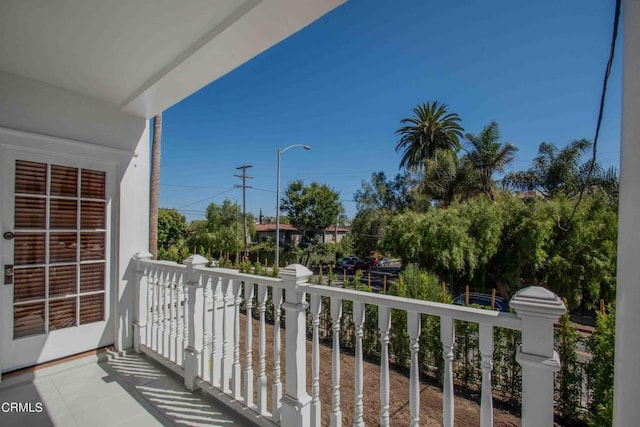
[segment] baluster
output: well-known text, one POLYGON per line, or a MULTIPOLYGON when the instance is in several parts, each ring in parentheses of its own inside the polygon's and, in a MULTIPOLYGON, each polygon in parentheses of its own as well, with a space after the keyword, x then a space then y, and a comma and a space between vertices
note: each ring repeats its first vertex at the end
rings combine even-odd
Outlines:
POLYGON ((389 426, 389 391, 390 387, 389 370, 389 332, 391 325, 390 309, 388 307, 378 306, 378 322, 381 347, 380 374, 380 394, 381 410, 380 425, 383 427, 389 426))
POLYGON ((170 292, 172 272, 168 268, 165 272, 165 279, 163 289, 163 302, 164 320, 162 355, 167 358, 169 358, 170 346, 170 331, 171 327, 170 323, 171 319, 170 314, 170 292))
POLYGON ((246 306, 246 336, 245 340, 246 346, 245 386, 245 402, 247 406, 251 408, 254 407, 254 399, 253 392, 254 394, 253 372, 252 349, 252 312, 253 304, 254 284, 252 283, 246 282, 244 291, 246 306))
POLYGON ((173 271, 171 275, 171 280, 169 284, 169 290, 170 298, 169 296, 170 306, 170 320, 169 343, 169 358, 174 364, 177 360, 176 355, 177 348, 176 344, 177 326, 177 311, 175 293, 178 272, 173 271))
POLYGON ((223 338, 222 347, 222 359, 221 363, 222 369, 222 382, 221 387, 224 392, 229 394, 231 392, 230 387, 230 377, 232 362, 229 347, 229 339, 231 338, 229 332, 229 322, 233 320, 229 318, 227 309, 230 302, 228 297, 230 288, 232 281, 231 279, 223 279, 222 286, 223 300, 222 321, 222 334, 223 338))
POLYGON ((479 344, 481 355, 482 381, 481 402, 481 427, 488 427, 493 426, 493 413, 492 390, 492 373, 493 363, 492 359, 493 355, 494 347, 493 326, 489 324, 479 324, 479 344))
POLYGON ((203 276, 203 305, 204 309, 203 318, 203 350, 201 362, 201 377, 206 380, 212 382, 211 378, 213 369, 211 356, 212 348, 212 314, 209 310, 209 305, 213 298, 212 287, 213 287, 212 283, 216 281, 216 277, 203 276))
POLYGON ((199 255, 192 255, 184 262, 186 266, 186 276, 188 292, 188 345, 184 352, 184 382, 185 386, 188 390, 193 391, 200 387, 197 382, 198 377, 202 377, 201 368, 203 327, 204 299, 203 285, 206 279, 199 270, 206 265, 207 261, 205 258, 199 255))
POLYGON ((353 301, 353 319, 355 326, 356 347, 355 356, 355 381, 354 394, 355 398, 354 413, 354 427, 364 427, 363 412, 363 356, 362 351, 363 329, 364 317, 365 319, 364 303, 357 301, 353 301))
POLYGON ((267 291, 267 286, 262 284, 258 284, 258 307, 260 318, 259 341, 259 364, 258 387, 258 412, 262 415, 267 415, 267 383, 265 357, 266 349, 265 314, 267 291))
POLYGON ((443 387, 443 426, 448 427, 453 427, 454 423, 454 399, 453 376, 453 359, 454 357, 453 348, 455 337, 455 324, 453 319, 448 317, 441 317, 441 340, 443 347, 444 370, 443 387))
POLYGON ((342 415, 340 407, 340 346, 339 342, 340 326, 340 321, 342 314, 342 300, 337 298, 331 298, 331 312, 333 336, 332 361, 332 412, 330 419, 330 423, 331 427, 340 427, 342 424, 342 415))
POLYGON ((185 351, 188 347, 189 341, 189 319, 188 321, 189 311, 188 307, 189 305, 189 292, 188 287, 186 283, 187 279, 185 275, 183 275, 183 283, 182 287, 183 297, 183 338, 182 349, 181 353, 183 358, 182 361, 183 368, 185 364, 185 351))
POLYGON ((280 421, 282 391, 281 374, 281 341, 280 336, 282 293, 282 289, 273 287, 272 290, 272 298, 274 310, 274 375, 272 391, 272 420, 276 423, 280 421))
POLYGON ((321 427, 321 414, 320 391, 319 381, 320 365, 319 326, 320 322, 321 302, 321 297, 318 295, 311 295, 311 307, 313 331, 312 358, 312 393, 311 416, 312 426, 317 427, 321 427))
POLYGON ((163 275, 164 271, 159 267, 157 273, 156 292, 156 314, 157 318, 156 337, 156 347, 153 349, 158 353, 162 353, 162 339, 164 332, 164 312, 162 309, 163 289, 164 279, 163 275))
POLYGON ((147 297, 147 317, 146 340, 145 345, 151 349, 153 345, 154 325, 154 281, 153 272, 152 268, 147 266, 145 270, 147 277, 148 292, 147 297))
POLYGON ((185 340, 184 333, 185 322, 184 311, 185 304, 184 293, 185 292, 184 285, 184 276, 182 272, 180 272, 177 277, 175 289, 176 299, 176 335, 175 339, 176 355, 176 359, 175 361, 178 366, 183 366, 183 362, 184 340, 185 340))
POLYGON ((242 398, 241 391, 242 378, 241 377, 240 354, 240 315, 241 293, 242 287, 240 281, 234 281, 233 285, 234 307, 234 344, 233 357, 232 380, 232 391, 234 399, 239 400, 242 398))
POLYGON ((420 410, 419 367, 418 355, 419 347, 419 338, 421 330, 421 317, 419 313, 410 311, 407 314, 407 329, 410 340, 411 361, 410 370, 410 415, 411 419, 410 426, 415 427, 419 426, 420 410))
POLYGON ((211 283, 212 289, 212 311, 211 320, 212 342, 211 358, 212 364, 212 368, 211 381, 214 386, 222 388, 222 352, 221 343, 223 330, 221 326, 222 322, 221 315, 219 311, 219 306, 221 301, 224 310, 224 297, 222 293, 222 278, 214 278, 211 283))

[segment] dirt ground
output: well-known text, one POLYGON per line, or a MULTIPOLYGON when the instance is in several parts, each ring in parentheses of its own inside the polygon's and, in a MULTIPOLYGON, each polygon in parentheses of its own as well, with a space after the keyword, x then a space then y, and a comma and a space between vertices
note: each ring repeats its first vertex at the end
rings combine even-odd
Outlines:
MULTIPOLYGON (((409 403, 409 378, 405 374, 390 370, 390 418, 392 426, 406 426, 410 424, 409 403)), ((380 410, 379 387, 379 379, 380 369, 379 365, 365 361, 363 366, 364 374, 364 420, 367 425, 379 425, 380 410)), ((354 401, 354 383, 355 361, 354 356, 341 352, 340 404, 344 425, 353 425, 354 401)), ((440 388, 421 382, 420 393, 420 425, 435 426, 442 426, 442 396, 440 388)), ((320 344, 320 390, 322 425, 328 426, 331 412, 332 372, 332 349, 328 346, 320 344)), ((455 426, 480 426, 480 404, 459 396, 455 396, 455 426)), ((274 326, 266 323, 266 371, 268 383, 269 408, 271 408, 271 390, 273 382, 273 344, 274 326)), ((255 385, 254 390, 257 397, 259 356, 259 321, 254 319, 252 323, 253 349, 252 353, 255 385)), ((494 408, 494 426, 520 426, 521 422, 518 417, 506 411, 494 408)), ((241 341, 240 345, 241 365, 245 367, 246 351, 244 338, 246 331, 246 317, 241 314, 241 341)), ((307 390, 311 395, 311 386, 312 346, 311 341, 307 339, 307 390)), ((286 331, 282 328, 281 333, 282 348, 281 357, 281 367, 283 390, 285 381, 285 362, 284 339, 286 331)))

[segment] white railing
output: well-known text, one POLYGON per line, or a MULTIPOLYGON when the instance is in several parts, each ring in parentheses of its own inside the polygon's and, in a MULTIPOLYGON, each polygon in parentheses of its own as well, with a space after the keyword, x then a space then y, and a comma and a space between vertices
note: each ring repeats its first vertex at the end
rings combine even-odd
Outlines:
POLYGON ((321 426, 319 325, 321 310, 329 310, 333 334, 332 363, 332 399, 329 418, 331 426, 342 426, 342 413, 340 403, 340 332, 343 301, 353 301, 352 319, 355 331, 354 426, 363 426, 367 400, 363 394, 363 329, 366 305, 377 305, 380 346, 380 425, 389 426, 389 333, 391 326, 391 308, 407 312, 407 330, 410 340, 410 414, 412 427, 420 424, 419 342, 423 314, 439 317, 444 366, 443 395, 443 426, 454 426, 453 350, 455 342, 455 320, 478 323, 482 376, 481 403, 481 426, 493 426, 492 375, 494 327, 514 329, 522 331, 522 342, 516 358, 522 368, 522 426, 553 426, 553 404, 554 372, 560 368, 558 355, 553 348, 553 324, 565 311, 564 304, 556 295, 540 287, 529 287, 517 293, 509 304, 517 314, 503 313, 307 283, 312 273, 301 265, 292 265, 282 270, 277 278, 262 277, 222 268, 205 268, 206 260, 196 254, 185 261, 185 265, 151 260, 149 253, 136 256, 137 269, 138 299, 134 322, 134 344, 136 351, 145 352, 184 376, 186 387, 192 390, 201 388, 212 393, 221 392, 267 419, 284 426, 321 426), (268 388, 266 364, 266 313, 269 294, 274 314, 272 388, 268 388), (306 327, 307 309, 311 318, 312 338, 311 396, 306 387, 306 327), (285 309, 285 370, 286 384, 281 384, 280 310, 285 309), (255 309, 259 313, 258 372, 254 374, 252 317, 255 309), (245 347, 241 350, 240 307, 246 313, 245 347), (330 299, 329 307, 322 307, 322 296, 330 299), (244 351, 244 367, 241 363, 240 352, 244 351))

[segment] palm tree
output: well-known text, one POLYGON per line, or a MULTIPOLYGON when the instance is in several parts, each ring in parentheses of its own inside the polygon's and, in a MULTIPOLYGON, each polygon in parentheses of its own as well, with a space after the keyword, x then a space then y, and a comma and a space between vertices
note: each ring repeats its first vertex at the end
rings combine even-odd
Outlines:
POLYGON ((155 259, 157 258, 158 242, 158 218, 159 196, 160 168, 161 146, 162 120, 162 112, 154 117, 154 122, 152 146, 151 172, 150 185, 150 204, 149 227, 149 250, 155 259))
POLYGON ((554 144, 544 142, 539 145, 538 154, 534 159, 532 167, 527 170, 507 174, 503 180, 503 184, 518 190, 531 191, 537 191, 547 198, 551 198, 561 193, 565 194, 571 197, 577 194, 585 183, 586 176, 585 172, 588 168, 588 164, 581 164, 580 160, 586 151, 593 144, 587 139, 574 140, 560 151, 554 144))
POLYGON ((424 180, 422 184, 422 191, 433 201, 439 206, 446 207, 450 205, 454 200, 459 199, 463 200, 473 196, 476 191, 471 184, 472 170, 466 156, 462 158, 458 158, 454 152, 448 151, 442 151, 438 153, 438 160, 429 160, 425 161, 425 171, 424 180))
POLYGON ((493 185, 492 177, 497 172, 503 172, 505 166, 512 161, 518 148, 512 144, 499 142, 500 136, 499 124, 492 120, 477 136, 469 133, 465 136, 471 148, 466 157, 472 168, 478 175, 480 186, 480 191, 493 199, 493 185))
POLYGON ((401 138, 396 146, 396 152, 403 151, 403 156, 399 166, 412 170, 424 170, 424 161, 431 159, 437 159, 438 150, 444 150, 457 151, 460 147, 459 139, 462 137, 464 129, 459 125, 460 117, 455 113, 447 113, 447 105, 435 101, 419 105, 413 109, 414 116, 400 120, 403 126, 395 132, 401 138))

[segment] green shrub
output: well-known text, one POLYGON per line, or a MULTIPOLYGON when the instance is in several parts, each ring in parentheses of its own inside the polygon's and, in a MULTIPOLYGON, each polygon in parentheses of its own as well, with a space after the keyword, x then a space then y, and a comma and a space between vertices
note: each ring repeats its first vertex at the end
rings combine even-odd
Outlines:
POLYGON ((592 354, 592 358, 587 367, 587 374, 592 394, 589 404, 589 412, 588 421, 591 426, 606 426, 612 424, 613 404, 613 392, 615 341, 615 307, 612 303, 604 314, 599 313, 596 323, 596 328, 587 341, 587 347, 592 354))

